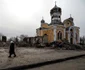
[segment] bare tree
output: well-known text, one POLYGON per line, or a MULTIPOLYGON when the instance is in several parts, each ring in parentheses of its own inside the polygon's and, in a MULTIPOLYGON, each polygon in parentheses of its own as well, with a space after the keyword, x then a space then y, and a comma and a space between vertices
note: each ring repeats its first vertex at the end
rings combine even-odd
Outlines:
POLYGON ((85 36, 81 37, 80 38, 80 44, 85 45, 85 36))
POLYGON ((21 41, 25 40, 23 39, 29 36, 26 35, 20 35, 20 41, 21 41))

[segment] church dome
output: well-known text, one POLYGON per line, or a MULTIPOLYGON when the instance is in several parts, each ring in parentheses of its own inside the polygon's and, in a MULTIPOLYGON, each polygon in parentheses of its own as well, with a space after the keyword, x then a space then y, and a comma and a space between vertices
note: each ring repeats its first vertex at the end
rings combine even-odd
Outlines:
POLYGON ((41 23, 45 23, 45 20, 43 19, 42 18, 41 23))
POLYGON ((73 18, 71 17, 70 16, 69 20, 73 21, 73 18))
POLYGON ((61 13, 61 8, 59 7, 57 7, 56 3, 55 6, 51 9, 50 13, 52 16, 52 14, 57 12, 60 13, 61 13))

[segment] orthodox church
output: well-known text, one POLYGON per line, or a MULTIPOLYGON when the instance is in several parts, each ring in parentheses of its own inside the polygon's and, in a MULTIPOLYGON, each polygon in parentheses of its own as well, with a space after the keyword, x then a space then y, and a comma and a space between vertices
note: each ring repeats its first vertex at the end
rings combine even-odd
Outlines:
POLYGON ((44 43, 50 43, 54 41, 63 41, 64 39, 68 40, 68 42, 72 44, 76 44, 80 43, 80 38, 79 34, 80 36, 79 30, 80 28, 76 26, 74 26, 74 20, 71 16, 63 21, 62 23, 61 21, 62 9, 55 4, 55 5, 50 11, 51 18, 51 22, 49 24, 45 22, 46 21, 42 18, 41 22, 41 26, 40 27, 36 29, 36 32, 37 36, 42 36, 44 41, 44 43))

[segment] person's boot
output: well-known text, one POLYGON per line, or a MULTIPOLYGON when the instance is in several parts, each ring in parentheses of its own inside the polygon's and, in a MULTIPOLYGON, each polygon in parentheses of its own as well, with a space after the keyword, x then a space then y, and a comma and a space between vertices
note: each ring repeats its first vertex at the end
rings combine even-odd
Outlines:
POLYGON ((10 58, 11 58, 11 56, 7 56, 10 58))
POLYGON ((16 57, 16 55, 13 56, 16 57))

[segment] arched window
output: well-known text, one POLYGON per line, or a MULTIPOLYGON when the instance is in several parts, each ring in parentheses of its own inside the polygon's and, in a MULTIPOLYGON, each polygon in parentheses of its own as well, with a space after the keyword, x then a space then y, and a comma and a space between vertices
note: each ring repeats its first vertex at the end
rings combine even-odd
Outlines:
POLYGON ((62 33, 60 31, 60 40, 62 40, 62 33))
POLYGON ((71 37, 72 39, 73 35, 73 29, 70 29, 71 37))
POLYGON ((73 29, 70 29, 71 32, 73 32, 73 29))
POLYGON ((58 35, 58 40, 62 40, 62 33, 63 32, 59 31, 57 37, 58 35))
POLYGON ((58 33, 58 41, 59 39, 59 31, 58 33))

